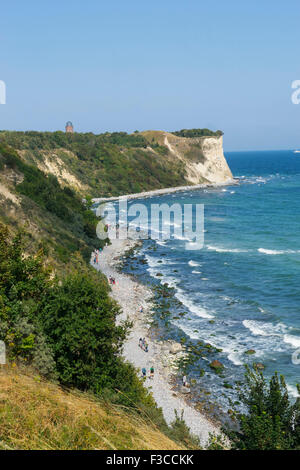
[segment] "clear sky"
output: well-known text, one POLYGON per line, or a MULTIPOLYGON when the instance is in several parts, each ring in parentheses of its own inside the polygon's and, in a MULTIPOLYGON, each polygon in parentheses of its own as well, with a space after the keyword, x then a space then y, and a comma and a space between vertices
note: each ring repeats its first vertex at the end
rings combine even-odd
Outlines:
POLYGON ((11 0, 0 3, 0 80, 5 81, 7 88, 7 105, 0 105, 0 129, 21 130, 63 130, 66 120, 72 120, 76 130, 81 132, 128 131, 151 129, 174 130, 185 128, 205 127, 224 130, 224 150, 300 148, 300 107, 291 103, 291 82, 300 78, 300 0, 147 0, 43 0, 11 0))

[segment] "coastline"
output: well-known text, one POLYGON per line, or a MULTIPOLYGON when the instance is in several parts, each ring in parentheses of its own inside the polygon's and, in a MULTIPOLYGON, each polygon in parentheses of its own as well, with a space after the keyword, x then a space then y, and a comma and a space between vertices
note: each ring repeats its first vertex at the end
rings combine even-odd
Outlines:
POLYGON ((175 409, 179 417, 183 411, 183 418, 193 434, 199 437, 201 443, 204 447, 209 439, 209 433, 220 433, 219 427, 187 402, 186 397, 183 393, 173 390, 172 378, 175 372, 174 361, 184 354, 175 341, 159 341, 152 337, 150 326, 150 320, 152 291, 146 286, 139 283, 130 276, 118 271, 119 260, 129 250, 138 245, 136 240, 117 240, 111 240, 111 244, 105 247, 99 257, 98 265, 91 263, 97 269, 107 276, 113 276, 116 280, 116 284, 112 286, 111 294, 121 307, 122 312, 116 321, 121 321, 128 318, 134 323, 123 349, 123 357, 138 369, 138 374, 141 375, 141 370, 144 366, 147 371, 147 378, 144 383, 146 387, 150 389, 157 404, 162 410, 166 421, 169 425, 176 418, 175 409), (145 353, 138 345, 139 339, 145 337, 150 351, 145 353), (154 379, 149 379, 149 369, 153 366, 155 370, 154 379), (142 305, 143 311, 139 312, 142 305), (178 352, 174 353, 177 348, 178 352))
POLYGON ((229 179, 221 183, 212 183, 193 185, 182 186, 166 188, 148 191, 137 193, 125 195, 109 197, 95 198, 92 199, 93 203, 96 204, 103 202, 107 202, 112 201, 126 199, 126 200, 130 199, 134 199, 145 198, 177 192, 209 188, 215 188, 232 185, 238 184, 238 180, 234 178, 235 179, 229 179))

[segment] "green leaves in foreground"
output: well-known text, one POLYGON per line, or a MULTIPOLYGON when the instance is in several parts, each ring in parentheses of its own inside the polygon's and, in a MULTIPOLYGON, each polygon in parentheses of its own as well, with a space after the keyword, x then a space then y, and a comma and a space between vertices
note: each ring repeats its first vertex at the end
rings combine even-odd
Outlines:
POLYGON ((279 376, 275 373, 268 384, 263 376, 262 372, 254 368, 246 367, 246 381, 243 392, 239 395, 242 402, 246 406, 247 413, 239 415, 239 430, 228 433, 233 444, 233 448, 245 450, 271 450, 300 449, 300 403, 299 399, 293 404, 289 399, 286 384, 283 376, 279 376))

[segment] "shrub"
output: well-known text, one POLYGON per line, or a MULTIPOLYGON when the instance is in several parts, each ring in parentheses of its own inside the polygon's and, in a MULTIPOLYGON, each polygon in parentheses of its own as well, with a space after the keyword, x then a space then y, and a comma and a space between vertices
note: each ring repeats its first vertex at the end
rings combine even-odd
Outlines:
POLYGON ((299 399, 293 404, 290 402, 284 378, 275 373, 268 384, 264 378, 262 372, 256 368, 250 369, 247 365, 245 376, 246 380, 244 391, 240 393, 240 399, 246 408, 247 413, 238 413, 239 430, 235 431, 226 431, 232 441, 233 448, 245 450, 271 450, 300 449, 300 403, 299 399))

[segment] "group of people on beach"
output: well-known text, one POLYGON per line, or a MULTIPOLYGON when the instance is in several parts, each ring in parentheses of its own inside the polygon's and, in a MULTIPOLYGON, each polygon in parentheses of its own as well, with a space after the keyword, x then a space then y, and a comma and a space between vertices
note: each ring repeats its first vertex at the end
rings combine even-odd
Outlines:
POLYGON ((100 249, 96 249, 94 252, 94 264, 98 264, 99 260, 99 256, 102 250, 102 248, 98 248, 100 249))
MULTIPOLYGON (((142 370, 142 375, 143 379, 146 379, 147 377, 147 371, 145 367, 143 367, 142 370)), ((154 378, 154 368, 155 367, 151 366, 150 371, 149 378, 152 379, 154 378)))
POLYGON ((110 275, 108 279, 109 280, 109 284, 111 285, 115 285, 116 283, 116 281, 114 277, 110 275))
POLYGON ((148 352, 148 344, 145 339, 146 338, 140 338, 139 341, 139 347, 146 352, 148 352))

